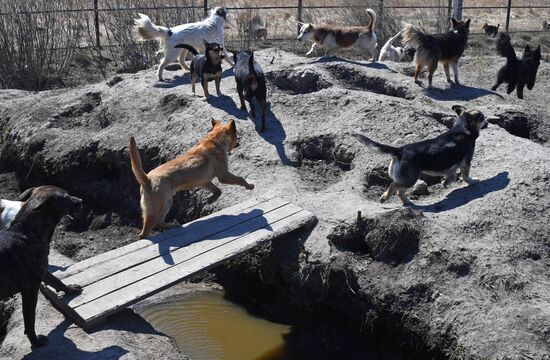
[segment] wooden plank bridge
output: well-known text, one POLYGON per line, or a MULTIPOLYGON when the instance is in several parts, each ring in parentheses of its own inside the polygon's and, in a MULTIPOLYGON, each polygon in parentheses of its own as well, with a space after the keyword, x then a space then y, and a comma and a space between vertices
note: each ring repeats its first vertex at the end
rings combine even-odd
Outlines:
POLYGON ((42 287, 43 293, 68 317, 81 327, 87 329, 105 320, 108 316, 174 285, 202 271, 206 270, 246 252, 260 243, 268 241, 302 227, 314 224, 316 218, 312 213, 284 200, 275 198, 267 200, 251 200, 228 208, 162 233, 150 239, 144 239, 74 264, 53 274, 67 284, 78 284, 83 286, 83 293, 77 296, 65 296, 58 294, 52 287, 42 287))

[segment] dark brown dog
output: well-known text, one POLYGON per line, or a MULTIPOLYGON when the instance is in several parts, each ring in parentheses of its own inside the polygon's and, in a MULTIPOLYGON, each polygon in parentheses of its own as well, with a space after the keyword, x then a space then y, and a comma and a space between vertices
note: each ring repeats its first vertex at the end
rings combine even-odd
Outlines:
POLYGON ((82 200, 69 194, 62 189, 52 186, 41 186, 30 191, 25 195, 30 195, 12 222, 9 229, 0 231, 0 299, 4 299, 20 292, 22 297, 24 324, 26 334, 33 347, 45 345, 48 337, 35 334, 35 314, 39 287, 42 281, 59 291, 63 291, 67 294, 79 294, 83 289, 77 285, 67 286, 47 271, 48 263, 49 246, 56 226, 63 216, 70 213, 82 205, 82 200))

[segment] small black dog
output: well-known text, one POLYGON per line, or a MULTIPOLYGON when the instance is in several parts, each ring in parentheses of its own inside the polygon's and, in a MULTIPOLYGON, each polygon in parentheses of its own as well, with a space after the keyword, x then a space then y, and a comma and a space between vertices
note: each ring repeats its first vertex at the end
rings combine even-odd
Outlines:
POLYGON ((495 37, 498 33, 499 28, 500 24, 496 25, 498 26, 490 25, 487 23, 485 23, 482 28, 484 31, 486 36, 491 36, 495 37))
POLYGON ((378 143, 360 134, 352 134, 355 138, 375 152, 391 155, 392 159, 387 172, 393 181, 386 192, 380 198, 380 202, 385 202, 396 193, 404 205, 410 205, 414 204, 405 196, 406 190, 414 185, 422 173, 433 176, 446 176, 442 185, 446 186, 456 180, 456 171, 460 168, 463 180, 470 185, 479 181, 470 177, 470 168, 474 153, 476 140, 482 128, 486 127, 487 123, 483 114, 476 110, 467 110, 462 106, 455 104, 452 108, 458 116, 452 129, 434 138, 398 147, 390 146, 378 143))
POLYGON ((266 99, 267 94, 265 77, 262 68, 254 59, 254 54, 250 51, 244 52, 234 52, 233 58, 235 65, 234 73, 242 109, 247 110, 244 98, 248 101, 250 106, 252 119, 255 120, 255 109, 253 103, 254 96, 260 105, 261 115, 261 132, 265 131, 266 99))
POLYGON ((500 33, 497 43, 497 52, 502 56, 507 58, 507 62, 498 72, 496 81, 492 88, 494 92, 503 82, 508 83, 507 94, 510 94, 517 87, 517 95, 519 99, 523 99, 523 91, 525 84, 530 91, 534 87, 537 73, 541 58, 541 51, 540 44, 534 52, 528 45, 525 48, 523 58, 519 60, 510 42, 510 35, 505 33, 500 33))
POLYGON ((414 77, 414 82, 419 83, 418 78, 424 66, 428 67, 429 88, 432 86, 432 77, 440 61, 443 65, 448 83, 452 83, 448 66, 452 66, 454 73, 454 82, 459 85, 458 72, 458 60, 463 54, 467 44, 469 32, 470 18, 466 21, 459 21, 451 18, 452 29, 445 34, 429 35, 411 25, 407 25, 404 29, 402 35, 405 47, 412 47, 416 49, 415 57, 416 69, 414 77))
POLYGON ((200 54, 193 46, 186 44, 181 44, 174 46, 177 48, 184 48, 191 52, 194 56, 191 62, 190 69, 192 80, 192 91, 195 96, 195 84, 198 77, 203 88, 204 96, 207 100, 210 96, 208 90, 208 82, 214 80, 216 87, 217 95, 221 96, 220 86, 222 71, 221 62, 225 57, 222 44, 214 42, 210 43, 204 40, 203 41, 205 48, 205 54, 200 54))
POLYGON ((33 347, 39 347, 47 343, 47 337, 42 335, 36 335, 35 328, 35 316, 39 287, 42 281, 59 291, 63 291, 67 294, 79 294, 83 289, 77 285, 67 286, 47 271, 48 263, 49 246, 56 226, 63 216, 70 213, 82 204, 82 200, 70 195, 62 189, 52 186, 43 186, 34 189, 16 216, 8 230, 0 231, 0 299, 7 298, 20 292, 22 297, 24 325, 25 332, 33 347))

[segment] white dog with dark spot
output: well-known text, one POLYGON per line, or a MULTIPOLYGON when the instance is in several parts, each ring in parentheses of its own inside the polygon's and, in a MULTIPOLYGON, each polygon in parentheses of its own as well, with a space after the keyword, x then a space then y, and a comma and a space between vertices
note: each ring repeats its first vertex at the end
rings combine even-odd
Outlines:
POLYGON ((405 52, 403 47, 395 47, 392 43, 401 35, 401 31, 387 41, 382 48, 380 54, 378 61, 381 62, 387 60, 395 62, 402 62, 405 57, 405 52))
POLYGON ((138 37, 142 40, 147 40, 158 39, 161 46, 160 52, 164 52, 164 57, 161 61, 157 73, 159 81, 164 81, 163 75, 163 71, 167 65, 178 60, 181 65, 184 69, 190 70, 185 61, 188 50, 174 47, 179 44, 185 44, 190 45, 200 52, 204 52, 204 41, 211 42, 216 42, 220 44, 224 47, 225 59, 231 66, 234 66, 224 45, 224 28, 227 17, 227 12, 225 8, 221 7, 217 7, 212 9, 208 18, 198 22, 185 24, 170 28, 153 24, 148 16, 139 13, 140 18, 135 20, 135 27, 138 37))
POLYGON ((20 210, 24 203, 25 202, 19 201, 15 201, 3 199, 0 199, 0 217, 1 221, 0 225, 0 229, 7 229, 17 214, 20 210))

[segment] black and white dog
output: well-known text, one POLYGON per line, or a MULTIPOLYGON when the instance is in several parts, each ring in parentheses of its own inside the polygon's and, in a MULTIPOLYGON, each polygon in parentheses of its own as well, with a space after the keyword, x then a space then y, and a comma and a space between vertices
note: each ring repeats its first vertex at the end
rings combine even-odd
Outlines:
POLYGON ((444 187, 455 181, 457 176, 456 171, 460 168, 462 179, 470 185, 479 181, 470 177, 470 168, 474 153, 476 140, 482 128, 486 127, 487 123, 483 114, 476 110, 467 110, 462 106, 455 104, 452 108, 458 116, 452 129, 434 138, 398 147, 391 146, 378 143, 360 134, 352 135, 373 151, 393 156, 387 171, 392 180, 388 189, 380 198, 380 202, 385 202, 396 193, 404 205, 410 205, 414 204, 405 196, 406 190, 414 185, 422 173, 433 176, 445 176, 444 187))
POLYGON ((495 91, 502 83, 508 83, 507 93, 509 94, 517 88, 517 95, 519 99, 523 99, 523 90, 526 85, 530 91, 534 87, 537 73, 541 58, 541 50, 540 45, 533 51, 528 45, 525 47, 524 54, 522 59, 518 59, 514 50, 510 42, 510 36, 506 33, 500 33, 497 43, 497 51, 501 56, 506 57, 507 61, 505 65, 498 71, 497 79, 491 90, 495 91))
MULTIPOLYGON (((153 24, 148 16, 139 13, 140 18, 135 20, 135 27, 138 37, 144 40, 159 39, 162 48, 158 52, 164 52, 164 57, 161 61, 157 73, 159 81, 164 81, 163 74, 164 68, 169 64, 179 59, 180 64, 184 69, 189 70, 189 68, 185 62, 187 51, 175 46, 179 44, 188 44, 195 48, 200 52, 204 52, 205 48, 203 43, 203 39, 209 42, 218 42, 224 48, 224 28, 227 17, 227 12, 225 8, 221 7, 216 7, 211 10, 209 17, 199 22, 185 24, 170 28, 153 24)), ((229 58, 229 55, 225 51, 225 60, 232 66, 234 65, 229 58)))
POLYGON ((244 52, 234 52, 234 61, 236 65, 234 70, 236 83, 241 105, 241 109, 247 110, 244 100, 248 101, 250 106, 252 119, 255 120, 255 109, 253 103, 253 98, 256 98, 260 107, 261 115, 261 132, 265 131, 266 100, 267 94, 265 75, 259 63, 254 60, 254 53, 250 51, 244 52))

